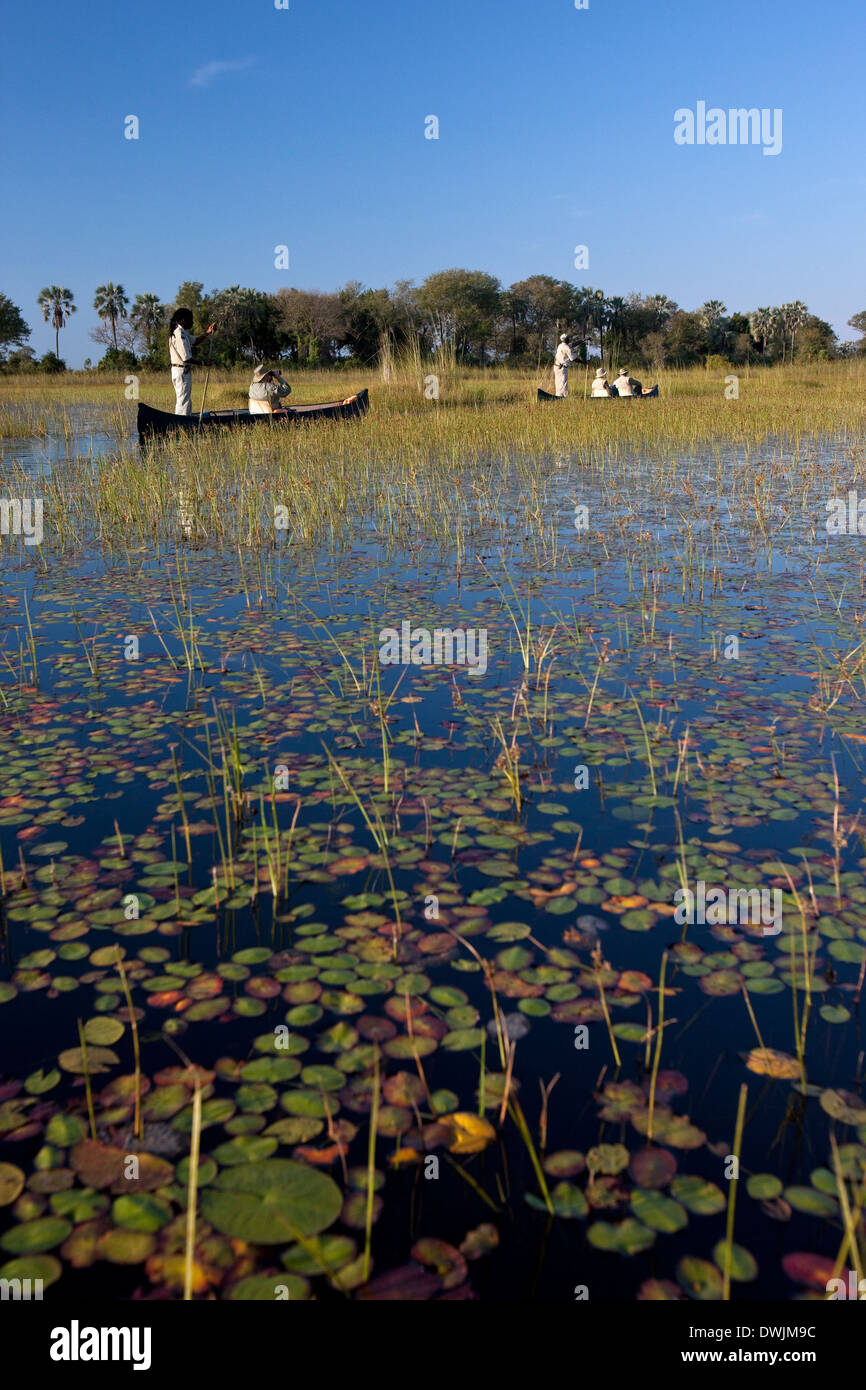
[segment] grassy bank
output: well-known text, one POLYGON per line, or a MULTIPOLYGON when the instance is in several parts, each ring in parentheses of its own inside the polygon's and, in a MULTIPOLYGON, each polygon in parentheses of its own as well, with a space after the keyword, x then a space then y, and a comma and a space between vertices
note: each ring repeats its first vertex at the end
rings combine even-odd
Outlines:
MULTIPOLYGON (((859 437, 866 424, 866 361, 856 360, 834 363, 740 369, 733 383, 723 370, 664 370, 658 375, 661 399, 640 405, 583 401, 592 373, 579 368, 571 373, 571 397, 566 405, 536 406, 536 388, 551 388, 550 372, 525 373, 496 369, 395 370, 386 382, 379 373, 353 367, 338 371, 288 371, 297 402, 345 397, 364 386, 371 388, 372 408, 369 420, 352 433, 353 449, 440 448, 464 447, 470 452, 512 450, 535 452, 571 448, 597 449, 613 444, 649 448, 724 440, 740 446, 775 436, 792 441, 818 432, 859 437), (737 389, 735 400, 725 393, 737 389)), ((71 438, 85 418, 88 428, 112 435, 131 435, 137 404, 124 393, 135 388, 124 375, 69 373, 55 377, 27 376, 0 378, 0 438, 14 439, 66 433, 71 438)), ((208 386, 207 407, 244 407, 250 377, 246 372, 212 372, 208 386)), ((159 408, 173 409, 174 397, 168 374, 142 374, 136 379, 140 398, 159 408)), ((198 371, 194 377, 193 406, 200 408, 205 373, 198 371)))

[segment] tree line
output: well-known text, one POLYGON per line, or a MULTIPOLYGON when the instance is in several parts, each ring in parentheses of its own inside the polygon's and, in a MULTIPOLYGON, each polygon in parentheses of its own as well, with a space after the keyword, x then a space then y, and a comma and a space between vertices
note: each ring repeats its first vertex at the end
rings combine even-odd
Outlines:
MULTIPOLYGON (((168 325, 173 308, 184 305, 193 311, 195 333, 216 320, 212 363, 226 367, 280 359, 306 367, 334 365, 346 360, 376 368, 407 354, 420 361, 444 356, 462 364, 540 367, 550 364, 560 333, 568 333, 581 361, 598 355, 605 364, 653 368, 696 365, 717 357, 731 363, 830 359, 866 351, 866 338, 841 344, 829 324, 810 312, 802 300, 731 314, 721 300, 709 300, 695 310, 685 310, 664 294, 615 296, 545 275, 535 275, 506 287, 486 272, 455 268, 433 273, 421 285, 399 280, 393 288, 371 289, 354 280, 333 293, 287 288, 271 293, 236 285, 206 293, 202 281, 185 281, 167 305, 154 293, 138 293, 131 302, 122 285, 109 281, 96 288, 92 305, 98 321, 89 336, 104 351, 97 368, 168 367, 168 325)), ((63 370, 60 336, 77 307, 72 290, 55 284, 41 290, 36 304, 55 331, 55 349, 38 360, 26 341, 31 331, 18 306, 0 293, 0 365, 6 370, 63 370)), ((866 335, 865 310, 848 319, 849 326, 866 335)))

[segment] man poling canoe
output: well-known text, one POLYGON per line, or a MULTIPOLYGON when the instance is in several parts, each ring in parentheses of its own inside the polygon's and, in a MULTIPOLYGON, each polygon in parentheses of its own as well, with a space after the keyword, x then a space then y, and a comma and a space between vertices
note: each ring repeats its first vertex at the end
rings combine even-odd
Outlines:
POLYGON ((568 341, 568 335, 562 333, 554 360, 555 393, 558 398, 568 397, 568 366, 577 360, 572 353, 568 341))
POLYGON ((175 414, 187 416, 192 413, 192 366, 202 364, 194 355, 196 347, 214 332, 215 323, 211 323, 202 335, 196 339, 192 338, 193 319, 192 310, 181 306, 172 316, 169 327, 169 350, 172 380, 176 396, 175 414))

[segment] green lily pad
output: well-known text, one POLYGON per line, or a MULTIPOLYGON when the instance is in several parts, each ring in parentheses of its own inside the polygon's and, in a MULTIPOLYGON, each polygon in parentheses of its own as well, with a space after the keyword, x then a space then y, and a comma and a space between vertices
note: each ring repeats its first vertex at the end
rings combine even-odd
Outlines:
MULTIPOLYGON (((751 1253, 743 1247, 734 1243, 731 1248, 731 1267, 730 1278, 739 1282, 750 1282, 758 1276, 758 1265, 751 1253)), ((714 1248, 713 1255, 714 1262, 720 1270, 724 1273, 726 1253, 726 1244, 725 1240, 720 1240, 714 1248)))
POLYGON ((631 1193, 630 1205, 635 1217, 647 1227, 663 1233, 671 1233, 683 1229, 688 1223, 688 1217, 685 1209, 679 1202, 667 1197, 655 1190, 646 1190, 638 1188, 631 1193))
POLYGON ((671 1192, 691 1213, 698 1215, 713 1215, 725 1210, 727 1205, 727 1197, 717 1185, 696 1175, 679 1175, 671 1182, 671 1192))
POLYGON ((170 1204, 150 1193, 134 1193, 126 1196, 120 1196, 113 1202, 111 1215, 115 1225, 129 1230, 141 1232, 154 1232, 160 1229, 172 1219, 172 1210, 170 1204))
POLYGON ((677 1264, 676 1277, 683 1290, 689 1297, 701 1301, 721 1301, 723 1294, 723 1278, 716 1266, 701 1258, 690 1256, 683 1256, 677 1264))
POLYGON ((5 1232, 0 1239, 0 1249, 15 1255, 38 1254, 51 1249, 63 1242, 72 1231, 72 1223, 61 1217, 55 1215, 40 1217, 14 1226, 5 1232))
POLYGON ((592 1222, 587 1231, 587 1238, 592 1245, 599 1249, 613 1252, 628 1256, 639 1254, 651 1247, 656 1240, 656 1233, 633 1218, 627 1218, 623 1221, 616 1224, 600 1221, 592 1222))
POLYGON ((288 1237, 317 1235, 335 1221, 344 1203, 340 1190, 332 1179, 311 1167, 289 1160, 271 1158, 260 1162, 246 1163, 219 1173, 215 1179, 200 1195, 203 1218, 224 1235, 258 1244, 280 1243, 288 1237))

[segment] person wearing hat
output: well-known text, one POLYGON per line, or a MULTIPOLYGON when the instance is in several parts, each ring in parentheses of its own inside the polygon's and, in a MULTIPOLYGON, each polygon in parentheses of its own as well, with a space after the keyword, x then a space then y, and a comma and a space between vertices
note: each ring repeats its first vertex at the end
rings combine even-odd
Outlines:
POLYGON ((619 397, 628 397, 641 396, 643 392, 642 384, 637 380, 629 377, 628 368, 620 367, 618 376, 613 384, 619 397))
POLYGON ((255 370, 249 393, 249 410, 251 414, 274 414, 274 404, 290 394, 291 388, 278 370, 269 369, 260 364, 255 370))
POLYGON ((576 360, 568 344, 568 334, 561 334, 554 361, 555 393, 557 398, 568 397, 568 366, 576 360))
POLYGON ((612 394, 610 384, 608 383, 606 371, 602 366, 596 370, 591 392, 592 398, 609 398, 612 394))

